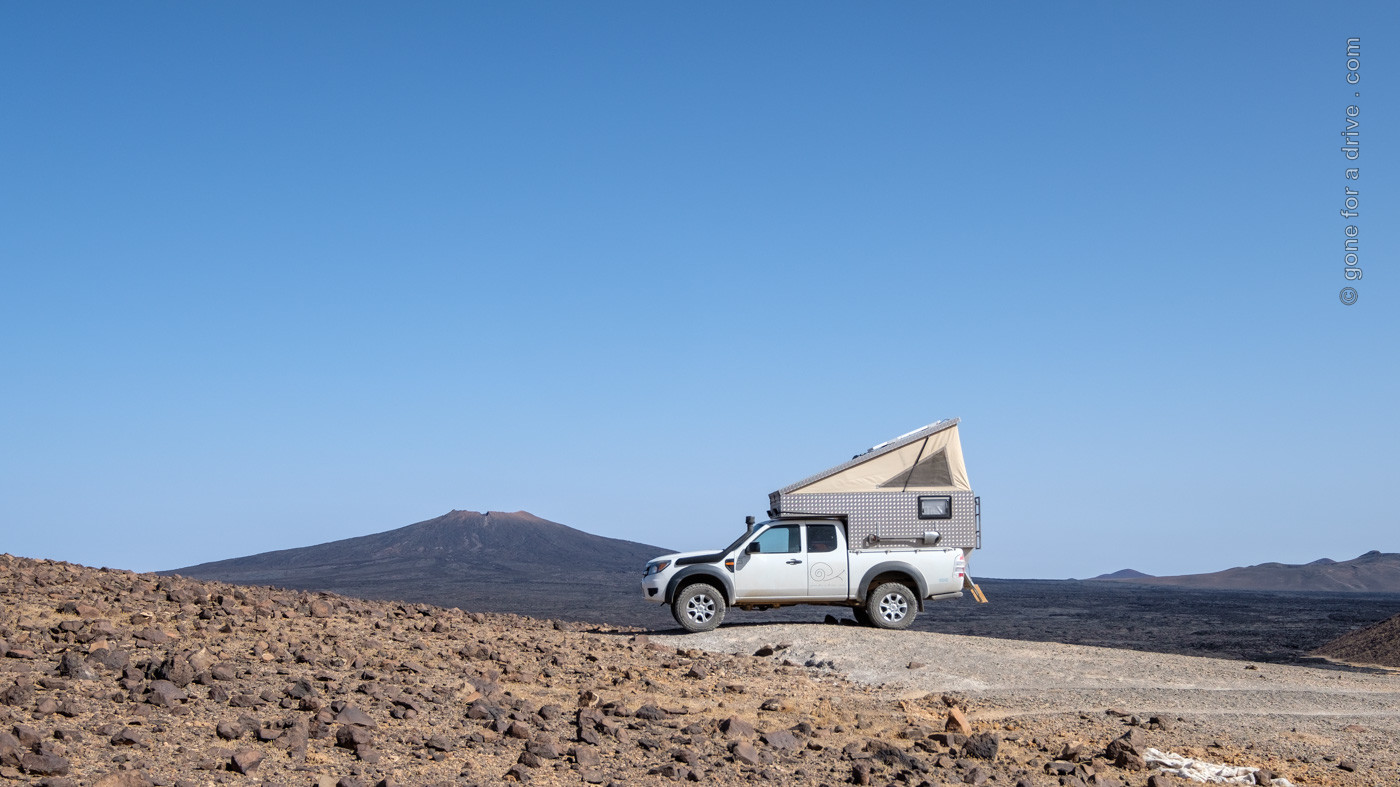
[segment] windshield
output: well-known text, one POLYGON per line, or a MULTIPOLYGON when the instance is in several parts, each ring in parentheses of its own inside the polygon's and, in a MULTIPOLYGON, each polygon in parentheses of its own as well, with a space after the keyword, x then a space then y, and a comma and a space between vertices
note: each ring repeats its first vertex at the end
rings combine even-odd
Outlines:
POLYGON ((738 548, 739 545, 751 536, 772 523, 771 521, 765 521, 754 526, 752 530, 746 532, 740 536, 733 542, 722 550, 719 554, 727 554, 738 548))

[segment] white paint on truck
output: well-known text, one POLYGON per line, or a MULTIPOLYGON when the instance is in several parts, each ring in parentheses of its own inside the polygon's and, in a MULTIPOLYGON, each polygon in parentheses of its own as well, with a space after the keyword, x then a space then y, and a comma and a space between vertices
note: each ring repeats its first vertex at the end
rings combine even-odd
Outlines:
POLYGON ((660 556, 647 564, 642 585, 643 597, 650 602, 670 605, 679 624, 691 631, 707 631, 719 625, 727 608, 763 609, 796 604, 838 605, 854 608, 857 620, 884 628, 904 628, 910 625, 925 601, 961 597, 965 580, 968 548, 938 548, 939 534, 930 531, 919 544, 882 545, 878 548, 851 548, 843 520, 819 517, 770 520, 753 526, 731 545, 717 552, 689 552, 660 556))

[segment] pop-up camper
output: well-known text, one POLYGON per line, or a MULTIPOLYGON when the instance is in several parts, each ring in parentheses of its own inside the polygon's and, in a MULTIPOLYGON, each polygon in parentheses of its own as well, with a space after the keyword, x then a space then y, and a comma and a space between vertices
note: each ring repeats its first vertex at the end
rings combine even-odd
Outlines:
POLYGON ((958 432, 959 418, 936 422, 874 447, 848 461, 771 493, 769 516, 775 519, 814 516, 844 517, 852 549, 897 542, 921 541, 928 531, 938 531, 942 547, 980 548, 980 500, 970 488, 958 432))
POLYGON ((980 501, 969 486, 955 419, 940 421, 874 447, 848 461, 770 494, 769 520, 758 524, 749 516, 746 532, 726 549, 659 556, 646 565, 642 587, 645 600, 670 605, 677 621, 689 631, 708 631, 720 623, 728 606, 760 610, 797 604, 850 606, 858 621, 884 628, 908 628, 925 601, 960 598, 966 588, 980 603, 986 600, 967 572, 968 556, 980 543, 980 501))

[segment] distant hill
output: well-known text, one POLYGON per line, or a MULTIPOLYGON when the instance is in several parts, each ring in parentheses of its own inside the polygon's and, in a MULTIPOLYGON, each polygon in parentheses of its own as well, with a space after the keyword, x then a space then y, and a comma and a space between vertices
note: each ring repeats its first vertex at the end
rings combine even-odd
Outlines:
POLYGON ((1093 580, 1122 579, 1149 578, 1153 576, 1133 569, 1122 569, 1111 573, 1105 574, 1090 578, 1093 580))
POLYGON ((1400 554, 1371 551, 1351 560, 1335 561, 1324 558, 1304 565, 1286 564, 1273 562, 1210 573, 1174 576, 1119 578, 1109 575, 1099 579, 1139 584, 1212 589, 1282 591, 1375 592, 1400 593, 1400 554))
POLYGON ((328 591, 365 598, 427 603, 476 611, 511 612, 545 618, 598 621, 649 618, 648 610, 665 610, 642 601, 639 587, 643 568, 647 560, 673 550, 634 542, 597 536, 520 511, 511 513, 453 510, 445 515, 389 531, 311 546, 263 553, 185 567, 162 573, 245 584, 328 591))
POLYGON ((1400 614, 1372 625, 1344 635, 1315 650, 1313 654, 1352 664, 1377 665, 1400 667, 1400 614))

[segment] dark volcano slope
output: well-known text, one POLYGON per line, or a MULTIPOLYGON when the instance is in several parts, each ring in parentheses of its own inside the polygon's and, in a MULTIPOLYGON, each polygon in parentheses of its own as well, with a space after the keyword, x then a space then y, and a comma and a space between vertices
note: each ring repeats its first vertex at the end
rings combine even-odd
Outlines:
POLYGON ((1400 668, 1400 614, 1366 627, 1343 635, 1312 652, 1317 655, 1352 664, 1377 665, 1400 668))
POLYGON ((328 591, 365 598, 410 601, 465 609, 587 621, 648 620, 666 611, 641 601, 639 584, 645 561, 672 550, 623 540, 600 537, 526 513, 452 511, 442 516, 385 532, 300 548, 275 551, 181 568, 166 573, 233 583, 328 591))

